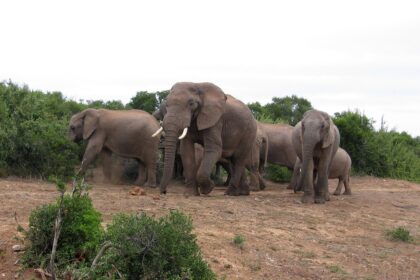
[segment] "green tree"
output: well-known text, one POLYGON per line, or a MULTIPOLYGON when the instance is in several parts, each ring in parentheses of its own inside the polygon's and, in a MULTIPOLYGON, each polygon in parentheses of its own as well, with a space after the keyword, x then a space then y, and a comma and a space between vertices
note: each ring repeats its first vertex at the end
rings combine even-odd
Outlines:
POLYGON ((271 102, 264 106, 265 111, 270 115, 271 119, 279 119, 284 120, 291 125, 296 125, 302 118, 304 113, 309 110, 313 108, 310 102, 304 98, 300 98, 295 95, 288 96, 281 98, 277 97, 273 97, 271 102))
POLYGON ((137 92, 135 96, 131 98, 131 101, 126 105, 131 108, 143 110, 147 112, 152 113, 158 108, 158 101, 155 93, 150 93, 146 91, 139 91, 141 92, 137 92))

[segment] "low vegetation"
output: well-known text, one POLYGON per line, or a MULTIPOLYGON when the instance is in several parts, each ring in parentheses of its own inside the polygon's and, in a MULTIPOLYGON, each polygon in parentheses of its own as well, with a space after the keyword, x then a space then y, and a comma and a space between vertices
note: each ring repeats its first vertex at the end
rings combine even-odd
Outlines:
POLYGON ((105 231, 101 225, 101 214, 96 211, 88 194, 86 185, 80 182, 71 194, 64 194, 64 184, 59 182, 58 186, 62 194, 56 203, 49 204, 38 207, 31 214, 29 220, 29 229, 25 231, 26 250, 22 257, 23 263, 28 267, 40 268, 48 274, 52 271, 50 263, 56 229, 56 219, 61 216, 61 229, 58 236, 57 250, 53 258, 55 274, 59 279, 205 279, 216 279, 216 276, 202 257, 193 230, 192 221, 189 217, 178 211, 172 211, 168 215, 158 219, 142 213, 138 215, 117 214, 105 231))
POLYGON ((390 240, 395 241, 400 241, 408 243, 413 241, 414 240, 412 235, 411 235, 409 230, 403 227, 398 227, 392 230, 388 230, 386 233, 386 235, 390 240))
POLYGON ((235 235, 233 239, 233 242, 234 246, 239 247, 237 248, 243 249, 243 248, 245 244, 245 238, 241 235, 235 235))

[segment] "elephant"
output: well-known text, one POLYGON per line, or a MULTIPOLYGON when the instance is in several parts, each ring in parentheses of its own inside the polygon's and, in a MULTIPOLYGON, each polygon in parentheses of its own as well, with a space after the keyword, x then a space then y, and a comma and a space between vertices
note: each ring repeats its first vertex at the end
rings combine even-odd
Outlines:
POLYGON ((292 142, 292 138, 293 126, 285 124, 279 124, 259 123, 260 127, 264 132, 267 136, 268 142, 268 147, 267 162, 273 164, 284 166, 291 170, 293 170, 296 159, 296 153, 292 142))
POLYGON ((319 203, 324 203, 329 200, 328 183, 328 177, 332 160, 339 146, 340 140, 340 135, 338 129, 335 125, 330 117, 327 113, 315 109, 307 111, 303 116, 303 118, 294 128, 292 134, 293 145, 298 158, 302 161, 301 175, 298 181, 298 188, 303 189, 304 193, 302 200, 303 204, 312 202, 319 203), (314 186, 314 176, 317 177, 316 183, 314 186))
POLYGON ((140 162, 139 175, 135 183, 139 185, 143 185, 147 179, 145 186, 156 187, 156 167, 159 139, 150 137, 151 133, 159 129, 159 124, 149 113, 139 110, 133 110, 123 111, 100 109, 87 109, 72 116, 69 125, 69 136, 72 141, 79 142, 86 139, 88 143, 83 158, 79 173, 84 175, 88 166, 96 157, 100 152, 102 156, 110 157, 113 153, 119 156, 136 159, 140 162))
MULTIPOLYGON (((351 158, 347 152, 343 148, 339 147, 332 161, 329 174, 329 179, 339 179, 337 187, 333 195, 341 195, 342 188, 344 184, 345 190, 344 195, 351 195, 351 189, 349 185, 351 168, 352 163, 351 158)), ((294 174, 296 173, 299 177, 301 166, 301 161, 297 158, 295 166, 294 174)), ((297 185, 294 185, 295 192, 300 190, 297 185)), ((317 180, 314 178, 314 182, 317 180)), ((297 180, 294 181, 297 182, 297 180)))
POLYGON ((215 84, 209 83, 180 82, 173 85, 166 100, 166 113, 163 120, 162 126, 154 135, 164 130, 165 134, 165 157, 163 174, 160 185, 160 192, 165 194, 173 171, 176 148, 178 137, 181 141, 180 146, 180 152, 184 168, 184 174, 186 185, 185 195, 192 195, 209 194, 214 186, 210 178, 211 171, 216 163, 220 158, 228 158, 232 163, 233 172, 229 187, 226 191, 225 195, 249 195, 249 188, 243 178, 246 160, 255 141, 257 130, 257 124, 250 110, 245 104, 231 96, 226 94, 215 84), (194 143, 200 143, 204 148, 203 160, 200 165, 196 167, 194 143))

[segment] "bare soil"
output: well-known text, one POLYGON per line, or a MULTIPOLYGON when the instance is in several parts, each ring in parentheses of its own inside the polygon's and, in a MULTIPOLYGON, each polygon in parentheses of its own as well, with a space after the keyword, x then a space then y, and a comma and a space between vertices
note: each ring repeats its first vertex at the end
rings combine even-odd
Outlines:
MULTIPOLYGON (((90 193, 95 206, 103 215, 104 224, 108 223, 117 212, 136 213, 141 211, 158 216, 165 215, 172 209, 179 209, 192 216, 198 241, 205 259, 220 278, 229 279, 420 279, 420 185, 404 181, 366 177, 352 177, 351 182, 353 196, 332 196, 331 201, 323 205, 305 205, 300 203, 300 195, 286 189, 286 184, 268 183, 267 190, 252 193, 249 197, 224 197, 224 188, 217 188, 207 197, 183 197, 183 185, 174 182, 166 196, 159 196, 157 189, 146 189, 146 196, 133 196, 128 193, 134 186, 94 183, 90 193), (405 226, 416 239, 413 243, 389 241, 384 233, 399 226, 405 226), (244 238, 243 248, 234 245, 233 240, 237 234, 244 238)), ((30 271, 16 275, 21 269, 18 263, 19 253, 12 252, 12 246, 18 244, 15 217, 15 212, 21 225, 27 227, 29 214, 36 206, 54 201, 58 194, 54 185, 41 181, 14 179, 1 179, 0 184, 0 279, 30 279, 34 274, 30 271)), ((330 180, 330 192, 334 191, 337 182, 330 180)))

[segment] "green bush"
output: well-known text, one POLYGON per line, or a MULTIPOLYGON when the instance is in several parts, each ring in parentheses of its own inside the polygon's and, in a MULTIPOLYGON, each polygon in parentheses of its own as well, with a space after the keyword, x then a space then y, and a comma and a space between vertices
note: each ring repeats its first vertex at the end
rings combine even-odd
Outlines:
POLYGON ((192 220, 178 211, 173 211, 168 215, 159 219, 155 219, 145 214, 135 215, 120 214, 114 217, 112 222, 108 227, 103 241, 113 245, 104 255, 99 262, 94 272, 94 279, 216 279, 215 275, 210 269, 208 265, 202 258, 195 236, 192 232, 192 220))
POLYGON ((387 177, 410 180, 420 182, 420 142, 404 132, 400 133, 386 130, 375 131, 373 127, 373 121, 362 115, 358 112, 349 112, 335 113, 334 121, 340 131, 341 139, 341 146, 348 152, 352 159, 352 168, 356 173, 372 175, 382 177, 387 177))
MULTIPOLYGON (((63 200, 63 216, 61 231, 58 240, 56 258, 56 264, 59 270, 63 270, 68 265, 77 261, 81 263, 91 261, 95 256, 95 251, 103 235, 103 230, 101 226, 101 214, 93 208, 92 202, 87 193, 83 194, 79 191, 72 195, 64 195, 63 200)), ((37 207, 31 214, 29 218, 29 228, 26 235, 27 248, 23 256, 23 263, 28 266, 33 267, 44 267, 48 264, 50 259, 54 236, 54 228, 55 222, 58 212, 60 201, 50 204, 37 207)))
POLYGON ((290 182, 292 175, 292 171, 285 167, 280 166, 273 164, 267 164, 264 171, 264 177, 274 182, 284 183, 285 182, 290 182))

